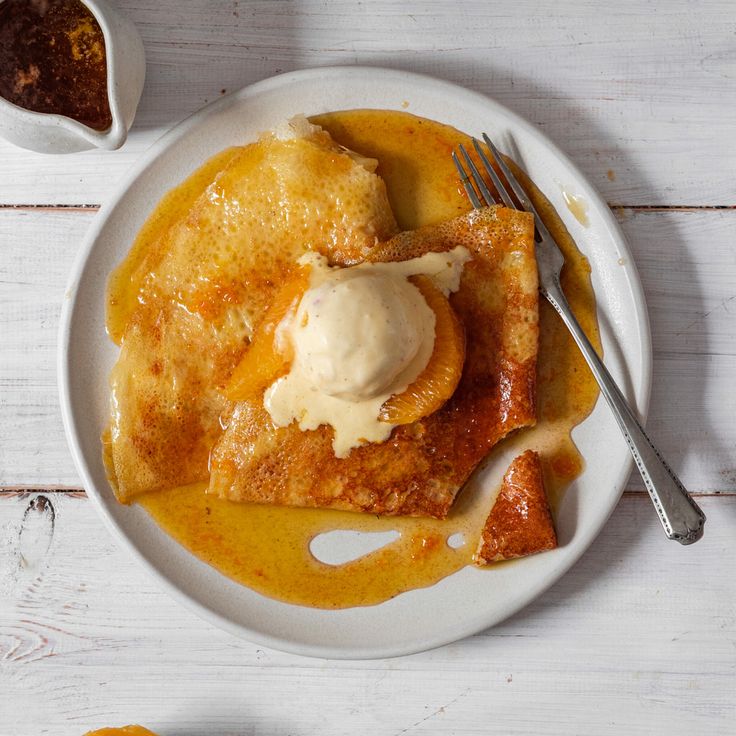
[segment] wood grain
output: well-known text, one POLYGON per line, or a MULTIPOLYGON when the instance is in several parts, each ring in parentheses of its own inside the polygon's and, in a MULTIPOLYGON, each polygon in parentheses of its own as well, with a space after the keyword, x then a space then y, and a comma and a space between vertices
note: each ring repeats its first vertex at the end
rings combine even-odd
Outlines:
POLYGON ((736 17, 730 0, 710 1, 704 6, 683 0, 666 3, 528 2, 501 5, 480 0, 458 2, 410 0, 405 2, 342 0, 293 0, 254 2, 187 0, 154 3, 120 0, 118 4, 141 30, 147 54, 147 79, 135 127, 123 149, 117 153, 93 152, 53 157, 31 154, 0 141, 0 203, 100 203, 136 158, 170 126, 225 93, 281 72, 307 67, 342 64, 388 66, 439 76, 496 98, 541 128, 572 157, 610 202, 616 204, 736 204, 734 125, 736 121, 734 98, 736 17))
POLYGON ((732 0, 609 3, 524 0, 503 4, 471 0, 373 0, 216 0, 117 1, 143 33, 149 72, 135 125, 123 150, 58 156, 31 154, 0 141, 0 736, 76 736, 101 725, 142 722, 165 736, 272 736, 330 734, 610 734, 732 735, 736 718, 736 578, 732 572, 736 523, 736 257, 733 242, 736 223, 736 22, 732 0), (55 359, 58 316, 71 263, 99 205, 142 151, 175 123, 226 92, 291 69, 334 64, 369 64, 424 72, 490 95, 531 121, 561 146, 614 207, 629 240, 649 304, 655 361, 649 429, 687 484, 698 492, 709 521, 705 538, 692 548, 666 542, 636 477, 603 532, 578 564, 554 587, 518 615, 490 631, 432 652, 388 661, 338 662, 292 657, 234 639, 204 623, 164 595, 113 541, 82 491, 63 437, 56 390, 55 359))
POLYGON ((648 499, 628 494, 590 551, 558 584, 518 615, 498 627, 439 650, 394 660, 349 662, 300 659, 232 638, 194 617, 162 593, 111 539, 89 502, 75 497, 20 494, 0 501, 3 558, 0 604, 0 675, 3 685, 0 734, 28 736, 44 733, 73 736, 106 723, 142 722, 165 736, 205 734, 337 734, 466 733, 486 733, 490 723, 502 734, 656 734, 728 733, 733 723, 733 700, 736 576, 707 574, 718 569, 732 546, 736 498, 702 499, 710 529, 705 541, 687 550, 663 539, 648 499))
MULTIPOLYGON (((625 210, 616 210, 630 244, 643 281, 651 318, 655 363, 649 428, 667 457, 694 491, 736 491, 736 463, 732 454, 736 441, 736 393, 730 389, 736 379, 736 319, 736 288, 732 236, 736 221, 735 210, 625 210)), ((55 368, 57 322, 68 270, 94 214, 90 211, 34 210, 0 210, 0 242, 4 251, 0 265, 0 381, 4 422, 0 422, 0 486, 79 486, 79 480, 67 450, 58 407, 55 368)), ((640 490, 640 481, 633 477, 631 487, 640 490)))

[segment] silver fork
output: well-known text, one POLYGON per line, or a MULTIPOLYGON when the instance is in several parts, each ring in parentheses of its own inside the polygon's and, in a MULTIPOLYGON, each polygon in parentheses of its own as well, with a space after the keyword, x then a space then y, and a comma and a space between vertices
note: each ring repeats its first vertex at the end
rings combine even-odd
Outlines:
MULTIPOLYGON (((482 136, 489 152, 520 204, 522 209, 534 215, 536 230, 535 237, 540 287, 540 291, 558 312, 581 351, 600 387, 626 440, 668 538, 685 545, 694 543, 701 538, 706 517, 665 461, 640 424, 628 403, 583 331, 573 313, 562 290, 559 277, 564 261, 564 256, 539 216, 533 204, 497 149, 487 135, 482 136)), ((468 196, 476 209, 497 203, 495 198, 465 148, 461 145, 459 149, 471 174, 469 176, 455 151, 452 156, 468 196)), ((509 208, 520 209, 497 173, 483 148, 477 140, 473 139, 474 147, 503 204, 509 208)))

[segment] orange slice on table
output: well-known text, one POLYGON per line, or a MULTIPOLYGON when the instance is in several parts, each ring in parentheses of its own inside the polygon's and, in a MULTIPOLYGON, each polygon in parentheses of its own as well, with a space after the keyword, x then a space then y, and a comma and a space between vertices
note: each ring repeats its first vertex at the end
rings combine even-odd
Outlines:
POLYGON ((380 420, 398 425, 412 423, 439 410, 452 395, 456 389, 461 377, 465 356, 465 335, 463 327, 448 300, 427 276, 415 276, 410 279, 419 290, 436 317, 434 350, 426 367, 413 383, 408 386, 406 390, 393 396, 382 405, 379 415, 380 420))
POLYGON ((118 728, 104 728, 97 730, 88 732, 83 736, 157 736, 153 732, 141 726, 135 725, 129 725, 118 728))

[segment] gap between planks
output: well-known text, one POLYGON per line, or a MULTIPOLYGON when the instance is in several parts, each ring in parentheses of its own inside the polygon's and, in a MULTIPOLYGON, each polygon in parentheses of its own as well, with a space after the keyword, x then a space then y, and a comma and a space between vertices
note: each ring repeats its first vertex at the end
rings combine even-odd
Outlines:
POLYGON ((21 210, 39 211, 43 212, 48 211, 83 211, 87 212, 100 210, 101 205, 97 204, 0 204, 0 210, 23 211, 21 210))
MULTIPOLYGON (((608 207, 613 211, 628 210, 647 212, 682 212, 736 210, 736 204, 694 205, 635 205, 608 203, 608 207)), ((6 210, 21 211, 25 210, 36 211, 78 211, 93 212, 99 210, 102 205, 96 204, 0 204, 0 210, 6 210)))
MULTIPOLYGON (((75 497, 86 498, 87 494, 83 488, 58 485, 52 485, 44 487, 33 485, 28 486, 22 485, 13 485, 0 487, 0 498, 7 497, 14 497, 37 493, 46 494, 64 494, 75 497)), ((727 497, 736 496, 736 490, 718 490, 716 491, 690 491, 690 494, 695 497, 727 497)), ((625 490, 623 496, 627 497, 644 498, 648 498, 646 491, 640 490, 625 490)))

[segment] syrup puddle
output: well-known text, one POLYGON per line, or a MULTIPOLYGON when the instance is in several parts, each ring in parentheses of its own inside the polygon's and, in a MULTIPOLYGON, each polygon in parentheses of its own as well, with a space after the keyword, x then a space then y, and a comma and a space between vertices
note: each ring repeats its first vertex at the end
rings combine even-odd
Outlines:
POLYGON ((561 191, 567 208, 573 215, 580 224, 587 228, 590 224, 587 212, 588 206, 586 200, 580 196, 573 194, 565 189, 564 187, 560 186, 561 191))

